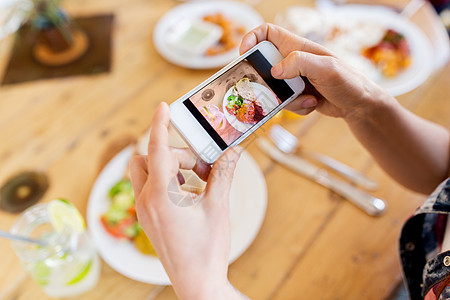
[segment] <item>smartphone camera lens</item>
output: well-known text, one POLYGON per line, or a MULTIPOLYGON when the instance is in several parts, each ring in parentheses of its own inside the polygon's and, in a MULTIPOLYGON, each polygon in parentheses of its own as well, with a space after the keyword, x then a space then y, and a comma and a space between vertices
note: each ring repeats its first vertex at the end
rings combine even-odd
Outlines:
POLYGON ((202 94, 201 96, 204 101, 208 101, 212 99, 214 97, 215 93, 213 89, 206 89, 202 94))

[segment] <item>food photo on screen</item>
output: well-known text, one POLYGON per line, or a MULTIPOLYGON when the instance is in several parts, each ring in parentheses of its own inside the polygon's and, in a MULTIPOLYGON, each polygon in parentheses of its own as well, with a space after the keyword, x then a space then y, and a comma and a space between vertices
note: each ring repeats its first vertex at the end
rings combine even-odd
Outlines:
POLYGON ((225 142, 229 145, 254 125, 260 121, 276 107, 281 104, 280 100, 270 88, 258 72, 254 68, 249 61, 243 60, 227 72, 189 98, 198 110, 225 142))

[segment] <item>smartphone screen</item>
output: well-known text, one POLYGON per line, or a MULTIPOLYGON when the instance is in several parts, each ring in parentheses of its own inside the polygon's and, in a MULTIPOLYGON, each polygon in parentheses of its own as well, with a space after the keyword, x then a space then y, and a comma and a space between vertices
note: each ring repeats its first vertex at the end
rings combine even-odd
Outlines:
POLYGON ((272 66, 258 49, 225 73, 190 97, 182 102, 223 151, 237 139, 260 121, 279 105, 291 97, 295 93, 285 81, 273 78, 270 71, 272 66))

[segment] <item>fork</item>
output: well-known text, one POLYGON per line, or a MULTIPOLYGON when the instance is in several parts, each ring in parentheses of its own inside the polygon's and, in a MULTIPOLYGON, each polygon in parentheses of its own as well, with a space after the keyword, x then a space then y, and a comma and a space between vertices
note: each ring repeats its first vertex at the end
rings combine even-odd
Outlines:
POLYGON ((297 138, 284 128, 281 126, 276 124, 271 127, 269 133, 269 137, 280 150, 288 154, 293 154, 297 149, 301 149, 301 155, 305 157, 320 163, 325 166, 338 173, 355 184, 369 190, 375 190, 379 187, 377 183, 363 174, 340 162, 328 156, 318 153, 299 147, 299 142, 297 138))

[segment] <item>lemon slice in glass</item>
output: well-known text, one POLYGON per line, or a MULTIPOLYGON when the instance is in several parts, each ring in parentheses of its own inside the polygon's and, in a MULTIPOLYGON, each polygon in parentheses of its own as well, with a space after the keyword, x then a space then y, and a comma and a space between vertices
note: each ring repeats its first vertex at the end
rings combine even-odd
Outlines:
POLYGON ((49 202, 48 207, 48 211, 51 223, 55 230, 59 232, 64 230, 64 228, 68 227, 73 231, 77 233, 81 233, 85 230, 86 226, 83 218, 77 209, 71 203, 64 199, 56 199, 49 202))
POLYGON ((67 282, 66 281, 66 285, 73 285, 79 282, 85 278, 88 274, 91 268, 93 261, 92 259, 85 264, 80 267, 79 270, 78 274, 72 278, 72 279, 67 282))
POLYGON ((39 285, 43 286, 47 285, 49 281, 49 277, 51 272, 50 267, 46 265, 44 261, 38 261, 34 266, 32 270, 33 270, 33 274, 34 278, 39 285))

